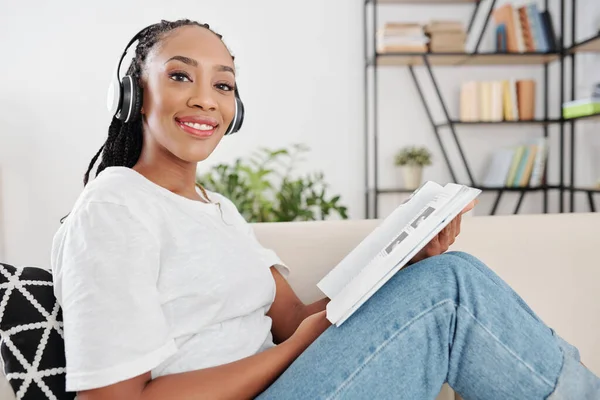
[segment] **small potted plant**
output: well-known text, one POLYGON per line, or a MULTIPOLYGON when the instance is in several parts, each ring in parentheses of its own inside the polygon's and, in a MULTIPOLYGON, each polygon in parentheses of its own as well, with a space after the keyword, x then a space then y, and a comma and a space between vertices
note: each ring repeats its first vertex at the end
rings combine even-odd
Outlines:
POLYGON ((395 165, 401 168, 405 188, 408 189, 413 190, 419 187, 422 181, 422 177, 423 167, 431 165, 432 161, 432 156, 430 151, 426 147, 412 146, 408 146, 399 150, 395 157, 395 165))

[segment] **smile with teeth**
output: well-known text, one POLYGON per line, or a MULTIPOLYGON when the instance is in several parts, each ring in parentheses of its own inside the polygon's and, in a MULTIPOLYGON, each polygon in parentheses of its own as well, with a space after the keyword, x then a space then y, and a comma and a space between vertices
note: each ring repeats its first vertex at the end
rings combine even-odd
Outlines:
POLYGON ((214 125, 196 123, 190 122, 182 122, 182 124, 183 124, 197 130, 204 131, 209 131, 214 129, 214 125))

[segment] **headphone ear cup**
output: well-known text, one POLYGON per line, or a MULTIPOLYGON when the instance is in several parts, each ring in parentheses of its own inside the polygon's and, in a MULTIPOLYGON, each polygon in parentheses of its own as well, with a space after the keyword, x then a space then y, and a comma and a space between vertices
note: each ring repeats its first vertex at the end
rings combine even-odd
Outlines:
POLYGON ((240 130, 242 126, 244 121, 245 111, 244 105, 242 101, 239 97, 236 97, 236 104, 238 109, 237 113, 238 117, 234 128, 234 132, 236 132, 240 130))
POLYGON ((133 88, 132 93, 133 93, 132 100, 132 108, 131 121, 135 121, 141 117, 141 110, 143 102, 143 90, 134 78, 132 85, 133 88))
POLYGON ((141 89, 134 78, 126 74, 122 81, 122 100, 120 109, 116 117, 125 122, 129 122, 137 119, 141 110, 142 96, 141 89))
POLYGON ((113 79, 110 84, 108 89, 107 98, 107 107, 109 111, 111 117, 114 117, 120 109, 122 97, 122 89, 121 82, 117 79, 113 79))
POLYGON ((231 123, 225 135, 230 135, 239 131, 243 124, 245 111, 243 103, 240 98, 236 95, 235 99, 235 103, 236 107, 234 118, 231 123))

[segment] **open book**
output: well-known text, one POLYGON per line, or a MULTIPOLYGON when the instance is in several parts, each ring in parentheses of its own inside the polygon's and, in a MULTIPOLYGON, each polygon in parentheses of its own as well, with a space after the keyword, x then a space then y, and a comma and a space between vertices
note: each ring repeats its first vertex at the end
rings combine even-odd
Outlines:
POLYGON ((467 206, 472 201, 480 194, 481 190, 458 184, 450 183, 443 186, 433 182, 426 182, 398 207, 375 229, 317 284, 320 290, 331 299, 327 306, 327 317, 330 322, 339 326, 344 322, 398 271, 403 267, 467 206))

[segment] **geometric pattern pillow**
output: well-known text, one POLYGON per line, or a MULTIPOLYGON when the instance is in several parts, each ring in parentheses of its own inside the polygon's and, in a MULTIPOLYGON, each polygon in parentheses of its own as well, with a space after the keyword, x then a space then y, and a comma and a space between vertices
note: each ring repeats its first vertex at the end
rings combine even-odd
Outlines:
POLYGON ((51 271, 36 267, 28 267, 20 268, 0 263, 0 361, 2 361, 3 371, 15 393, 17 400, 73 400, 76 394, 65 391, 65 362, 62 312, 53 292, 53 283, 51 271))

